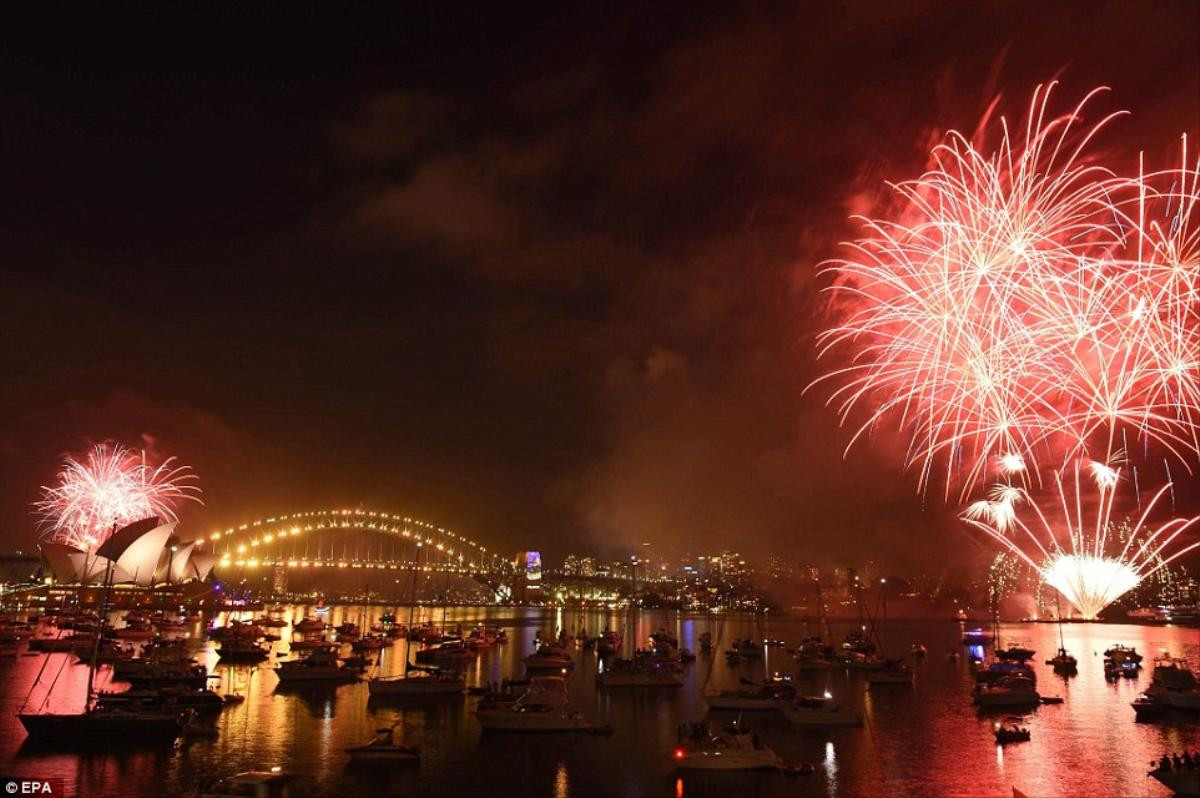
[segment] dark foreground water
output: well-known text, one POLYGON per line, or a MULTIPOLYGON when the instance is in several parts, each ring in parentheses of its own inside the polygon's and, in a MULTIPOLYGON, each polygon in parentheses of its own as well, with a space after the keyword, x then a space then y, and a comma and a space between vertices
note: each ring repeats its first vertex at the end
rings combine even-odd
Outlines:
MULTIPOLYGON (((83 752, 30 749, 15 715, 41 666, 41 656, 0 661, 0 774, 64 779, 71 794, 108 797, 182 795, 214 777, 274 765, 304 777, 296 791, 300 796, 408 795, 435 798, 470 795, 635 798, 643 796, 1012 796, 1014 786, 1030 796, 1161 796, 1168 792, 1146 776, 1148 762, 1163 752, 1200 748, 1197 719, 1178 718, 1162 724, 1136 724, 1129 703, 1150 681, 1150 659, 1163 648, 1200 668, 1200 633, 1196 629, 1129 625, 1066 625, 1066 646, 1080 659, 1079 675, 1065 680, 1040 663, 1058 646, 1056 625, 1012 624, 1002 627, 1002 642, 1026 642, 1037 650, 1039 692, 1065 698, 1065 704, 1041 707, 1023 716, 1033 741, 1000 749, 993 741, 992 726, 1002 715, 981 715, 969 701, 974 677, 966 661, 949 662, 946 651, 962 650, 958 623, 890 621, 881 632, 887 648, 905 653, 916 640, 929 646, 929 657, 915 663, 915 687, 867 686, 862 675, 837 671, 797 678, 800 689, 817 693, 825 688, 866 715, 862 728, 827 729, 790 726, 782 717, 747 717, 762 739, 788 761, 814 763, 816 775, 791 777, 779 773, 677 774, 668 758, 680 722, 705 717, 704 691, 737 685, 739 677, 761 678, 764 663, 729 666, 719 654, 688 666, 684 688, 668 692, 596 689, 594 654, 575 651, 577 667, 568 684, 575 703, 597 723, 612 724, 613 736, 483 734, 472 714, 474 698, 382 704, 368 701, 366 683, 281 691, 268 663, 258 667, 218 665, 213 648, 193 629, 198 657, 220 675, 219 691, 247 694, 247 701, 223 711, 218 738, 151 749, 124 750, 118 745, 83 752), (419 765, 350 767, 343 748, 368 740, 372 730, 400 718, 407 741, 422 748, 419 765), (1148 665, 1139 680, 1104 681, 1101 652, 1115 641, 1138 647, 1148 665)), ((702 632, 711 630, 720 647, 736 636, 775 637, 794 645, 806 631, 798 619, 711 618, 645 611, 639 617, 501 608, 450 611, 450 622, 492 617, 509 629, 510 643, 481 654, 469 670, 470 685, 523 674, 520 658, 531 650, 536 631, 583 625, 592 635, 607 623, 626 630, 626 645, 662 626, 695 651, 702 632)), ((81 703, 87 667, 58 664, 65 655, 53 655, 42 680, 58 679, 49 706, 67 711, 81 703)), ((333 608, 328 621, 370 623, 381 608, 333 608)), ((790 655, 772 648, 766 668, 794 674, 790 655)), ((403 666, 404 642, 386 652, 382 671, 391 673, 403 666)), ((850 625, 834 623, 832 636, 839 641, 850 625)), ((43 689, 33 691, 33 705, 41 704, 43 689)))

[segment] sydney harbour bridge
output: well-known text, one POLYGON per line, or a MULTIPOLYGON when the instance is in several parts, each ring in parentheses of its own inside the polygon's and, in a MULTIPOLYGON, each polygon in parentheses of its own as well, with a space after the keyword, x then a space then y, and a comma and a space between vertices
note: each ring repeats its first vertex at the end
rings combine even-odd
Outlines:
POLYGON ((408 572, 468 577, 499 593, 513 582, 514 570, 512 560, 452 530, 401 514, 358 509, 302 511, 265 517, 219 530, 197 539, 197 548, 208 552, 216 558, 216 572, 227 578, 236 573, 247 574, 283 568, 295 576, 322 575, 330 571, 351 574, 358 570, 366 580, 399 577, 408 572))

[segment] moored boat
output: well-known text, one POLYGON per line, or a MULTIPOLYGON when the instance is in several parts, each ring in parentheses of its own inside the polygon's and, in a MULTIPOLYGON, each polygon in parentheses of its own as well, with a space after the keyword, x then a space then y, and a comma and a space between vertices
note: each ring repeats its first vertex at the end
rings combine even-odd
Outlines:
POLYGON ((784 762, 776 753, 762 743, 757 734, 738 724, 727 725, 720 732, 713 732, 706 723, 694 723, 680 728, 677 745, 671 753, 670 758, 677 768, 691 770, 719 770, 730 771, 753 770, 777 770, 784 768, 784 762))
POLYGON ((791 723, 809 725, 863 725, 863 718, 861 714, 845 709, 838 705, 828 690, 821 696, 799 696, 794 701, 780 703, 780 709, 784 717, 791 723))
POLYGON ((570 704, 564 679, 557 676, 540 676, 533 678, 527 690, 511 705, 477 709, 475 714, 482 727, 490 731, 555 732, 586 731, 592 726, 581 713, 570 704))

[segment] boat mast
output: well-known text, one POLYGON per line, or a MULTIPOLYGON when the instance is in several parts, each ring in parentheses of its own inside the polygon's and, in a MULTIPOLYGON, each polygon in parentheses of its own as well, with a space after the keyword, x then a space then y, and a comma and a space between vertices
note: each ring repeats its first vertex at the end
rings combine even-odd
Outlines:
POLYGON ((113 563, 111 558, 106 558, 106 566, 104 584, 104 592, 99 615, 99 624, 89 664, 87 687, 85 698, 85 712, 90 708, 93 692, 94 677, 97 665, 99 649, 106 620, 111 593, 112 581, 112 569, 113 563))

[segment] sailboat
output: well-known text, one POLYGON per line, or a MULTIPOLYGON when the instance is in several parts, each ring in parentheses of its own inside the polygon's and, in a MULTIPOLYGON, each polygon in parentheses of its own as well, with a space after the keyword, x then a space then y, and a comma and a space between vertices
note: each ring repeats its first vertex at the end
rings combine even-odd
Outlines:
MULTIPOLYGON (((413 696, 462 695, 466 687, 465 679, 455 672, 434 666, 418 666, 413 664, 408 653, 412 645, 408 642, 406 649, 405 672, 399 676, 375 676, 368 679, 368 693, 373 697, 394 696, 398 697, 413 696)), ((413 613, 416 602, 417 572, 420 558, 418 552, 418 565, 414 565, 412 596, 410 607, 408 628, 413 629, 413 613)), ((417 542, 418 549, 422 549, 422 544, 417 542)))
MULTIPOLYGON (((193 713, 174 709, 126 705, 122 702, 107 702, 94 691, 94 680, 101 638, 97 634, 90 658, 85 702, 81 711, 73 713, 35 712, 19 712, 17 717, 31 740, 43 742, 72 743, 77 740, 142 741, 172 741, 178 738, 193 713)), ((104 596, 100 613, 100 619, 107 617, 112 587, 112 558, 107 558, 104 582, 104 596)), ((133 526, 145 526, 146 531, 158 525, 158 519, 151 517, 122 528, 121 533, 133 526)), ((106 556, 102 545, 96 556, 106 556)), ((114 523, 113 537, 119 534, 114 523)))
POLYGON ((1060 640, 1060 645, 1055 657, 1045 662, 1052 665, 1054 671, 1059 674, 1068 676, 1077 673, 1077 661, 1075 657, 1069 654, 1065 648, 1063 633, 1060 600, 1056 591, 1056 604, 1058 628, 1060 640))
MULTIPOLYGON (((883 667, 877 670, 868 671, 867 680, 869 685, 886 684, 912 684, 913 672, 906 663, 899 659, 891 659, 885 658, 883 667)), ((882 580, 880 586, 880 598, 883 610, 883 620, 886 620, 886 580, 882 580)), ((871 629, 881 653, 883 649, 882 641, 875 626, 874 619, 868 613, 868 618, 871 624, 871 629)))

